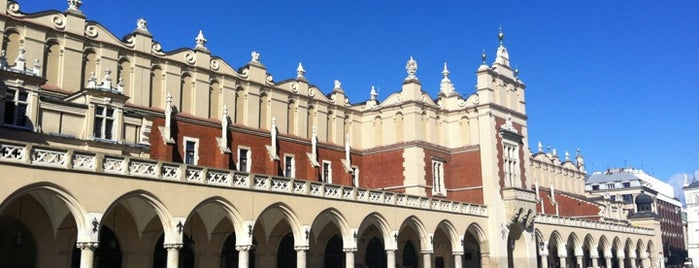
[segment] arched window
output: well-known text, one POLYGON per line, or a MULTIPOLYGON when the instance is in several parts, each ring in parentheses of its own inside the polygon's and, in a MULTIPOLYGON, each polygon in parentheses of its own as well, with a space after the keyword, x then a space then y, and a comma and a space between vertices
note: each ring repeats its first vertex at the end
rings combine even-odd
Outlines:
POLYGON ((60 57, 60 46, 54 41, 52 41, 47 43, 43 62, 45 63, 43 70, 44 74, 44 78, 48 80, 48 83, 55 85, 59 85, 59 75, 60 71, 59 67, 60 57))
POLYGON ((195 103, 192 84, 192 77, 187 73, 182 75, 180 83, 180 95, 178 111, 183 112, 193 114, 193 104, 195 103))
POLYGON ((217 118, 221 118, 220 113, 222 107, 220 103, 221 88, 217 80, 211 80, 209 88, 208 105, 209 109, 208 118, 212 119, 217 118))
POLYGON ((164 96, 162 86, 162 71, 159 67, 155 66, 151 69, 150 78, 150 94, 149 107, 162 108, 164 107, 164 96))
POLYGON ((3 41, 2 49, 5 51, 6 58, 9 65, 12 66, 15 64, 15 61, 19 53, 19 49, 22 43, 21 36, 18 32, 12 30, 6 32, 3 41))

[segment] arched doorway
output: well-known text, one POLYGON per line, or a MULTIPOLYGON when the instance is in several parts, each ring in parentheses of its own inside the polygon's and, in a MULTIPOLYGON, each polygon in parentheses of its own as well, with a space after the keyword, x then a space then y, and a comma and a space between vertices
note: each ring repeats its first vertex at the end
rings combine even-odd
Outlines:
POLYGON ((294 237, 292 233, 288 233, 280 242, 278 247, 277 256, 277 268, 289 268, 296 267, 296 253, 294 249, 294 237))
POLYGON ((345 257, 343 253, 343 244, 342 240, 338 235, 334 235, 334 236, 330 238, 325 248, 324 259, 324 267, 343 267, 345 262, 345 257))
POLYGON ((368 243, 366 253, 365 263, 367 268, 385 268, 387 264, 387 260, 383 243, 379 238, 373 237, 368 243))
MULTIPOLYGON (((184 234, 183 243, 183 247, 179 251, 179 268, 194 268, 195 255, 194 254, 194 241, 188 236, 184 234)), ((164 234, 160 236, 154 247, 153 264, 153 268, 167 268, 167 251, 164 246, 164 234)))
POLYGON ((403 260, 402 258, 403 267, 410 268, 417 268, 418 266, 418 259, 417 252, 411 240, 408 240, 405 244, 405 245, 403 249, 403 260))

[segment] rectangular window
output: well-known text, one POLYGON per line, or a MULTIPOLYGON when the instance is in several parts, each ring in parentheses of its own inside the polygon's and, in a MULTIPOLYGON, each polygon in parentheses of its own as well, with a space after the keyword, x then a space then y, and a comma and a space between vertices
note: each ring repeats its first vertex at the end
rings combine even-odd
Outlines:
POLYGON ((287 177, 291 178, 295 177, 295 169, 294 156, 292 155, 286 155, 284 158, 284 176, 287 177))
POLYGON ((631 187, 631 183, 629 182, 623 182, 623 188, 629 188, 631 187))
POLYGON ((94 138, 100 139, 111 140, 113 139, 113 129, 115 118, 114 108, 104 106, 96 105, 95 108, 95 113, 93 133, 94 138))
POLYGON ((184 137, 183 139, 184 143, 184 149, 183 147, 184 157, 184 163, 190 165, 197 165, 198 163, 198 139, 188 137, 184 137))
POLYGON ((629 204, 633 203, 633 198, 632 194, 623 194, 622 197, 625 204, 629 204))
POLYGON ((615 188, 615 184, 613 183, 608 183, 607 185, 607 189, 613 189, 615 188))
POLYGON ((445 196, 446 194, 446 190, 444 186, 444 162, 440 161, 433 160, 432 163, 432 169, 433 181, 432 194, 438 196, 445 196))
POLYGON ((599 190, 599 185, 592 185, 592 190, 594 191, 599 190))
POLYGON ((329 161, 324 160, 322 163, 322 182, 327 183, 332 183, 332 175, 331 162, 329 161))
POLYGON ((28 93, 19 91, 12 89, 7 89, 5 100, 6 101, 5 105, 4 124, 21 127, 27 127, 27 117, 28 97, 28 93))
POLYGON ((503 150, 503 158, 505 177, 505 188, 520 186, 521 184, 519 177, 520 172, 519 165, 519 146, 515 144, 509 143, 505 143, 503 150))
POLYGON ((251 163, 250 156, 250 149, 248 148, 241 148, 238 150, 239 164, 239 171, 244 172, 250 172, 250 167, 251 163))

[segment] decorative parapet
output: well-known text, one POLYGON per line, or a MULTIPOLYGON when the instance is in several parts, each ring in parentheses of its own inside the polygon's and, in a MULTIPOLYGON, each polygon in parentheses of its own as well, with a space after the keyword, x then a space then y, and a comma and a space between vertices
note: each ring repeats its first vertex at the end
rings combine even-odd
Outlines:
POLYGON ((364 189, 348 186, 328 184, 314 181, 298 180, 290 178, 240 172, 169 162, 157 161, 149 159, 104 154, 73 150, 65 150, 50 148, 24 143, 0 141, 0 164, 9 164, 30 165, 35 168, 45 167, 55 169, 73 170, 98 174, 107 174, 132 177, 136 178, 193 184, 234 189, 243 189, 261 192, 290 194, 302 196, 351 201, 363 203, 384 205, 445 212, 484 217, 488 217, 488 207, 481 205, 417 196, 385 191, 364 189))
POLYGON ((542 224, 551 224, 558 225, 591 229, 606 231, 620 232, 646 235, 655 236, 655 230, 648 228, 636 227, 624 224, 588 220, 550 215, 538 214, 535 223, 542 224))

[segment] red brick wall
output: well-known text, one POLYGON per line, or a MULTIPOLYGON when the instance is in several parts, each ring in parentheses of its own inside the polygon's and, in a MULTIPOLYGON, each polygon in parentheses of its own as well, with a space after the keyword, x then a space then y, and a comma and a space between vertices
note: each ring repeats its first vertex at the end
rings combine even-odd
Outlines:
MULTIPOLYGON (((498 171, 499 183, 502 190, 504 187, 504 182, 505 174, 504 169, 503 148, 504 144, 502 138, 499 133, 502 125, 505 124, 506 120, 499 118, 495 118, 495 130, 496 136, 497 144, 496 148, 498 157, 498 171)), ((526 173, 524 159, 525 159, 524 150, 524 146, 520 140, 519 147, 519 157, 520 179, 521 187, 526 188, 525 184, 526 180, 526 173)), ((516 129, 518 133, 522 133, 521 126, 513 123, 514 128, 516 129)))
MULTIPOLYGON (((472 152, 467 152, 452 154, 446 166, 445 173, 445 184, 448 189, 453 189, 482 186, 483 184, 482 177, 480 151, 470 151, 472 152)), ((481 187, 477 189, 464 190, 448 191, 448 199, 472 203, 483 204, 483 192, 481 187)))
POLYGON ((220 128, 211 127, 190 123, 172 120, 171 129, 171 134, 176 144, 166 144, 159 130, 158 126, 164 126, 164 119, 160 118, 156 118, 153 123, 150 140, 151 146, 151 158, 163 161, 169 161, 182 163, 184 154, 183 139, 185 136, 199 139, 198 151, 199 155, 198 161, 198 165, 225 169, 229 168, 229 155, 222 154, 217 144, 216 137, 220 137, 221 133, 220 128))
MULTIPOLYGON (((367 154, 362 157, 358 162, 360 165, 360 187, 365 188, 378 188, 390 186, 399 186, 404 184, 403 165, 404 160, 403 155, 404 150, 401 148, 390 151, 367 154)), ((404 190, 397 190, 397 192, 404 192, 404 190)))

